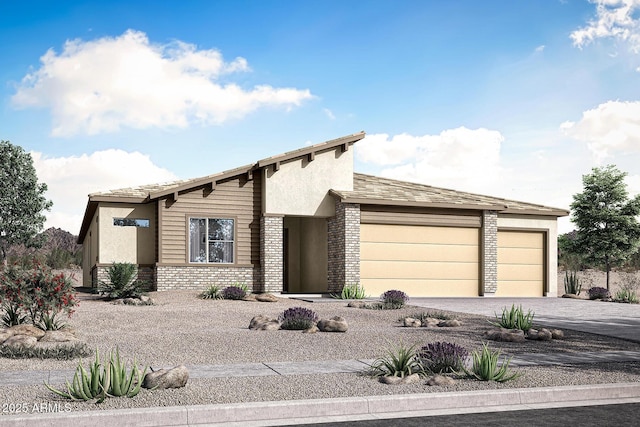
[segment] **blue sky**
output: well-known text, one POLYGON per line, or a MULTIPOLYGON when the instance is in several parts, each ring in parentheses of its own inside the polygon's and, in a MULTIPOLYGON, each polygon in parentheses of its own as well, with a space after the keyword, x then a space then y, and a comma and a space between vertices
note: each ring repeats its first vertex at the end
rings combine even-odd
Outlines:
MULTIPOLYGON (((31 151, 40 180, 47 183, 54 206, 46 224, 78 233, 88 193, 122 187, 203 176, 253 162, 257 159, 364 130, 368 136, 356 145, 356 171, 566 208, 581 187, 581 176, 597 165, 612 164, 629 173, 628 184, 632 195, 640 191, 640 0, 414 1, 61 1, 0 1, 0 137, 31 151)), ((572 229, 567 217, 560 222, 560 232, 572 229)))

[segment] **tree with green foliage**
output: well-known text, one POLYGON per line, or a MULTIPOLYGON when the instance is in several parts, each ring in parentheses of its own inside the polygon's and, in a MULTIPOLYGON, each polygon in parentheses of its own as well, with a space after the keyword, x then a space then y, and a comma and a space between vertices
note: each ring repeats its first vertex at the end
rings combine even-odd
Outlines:
POLYGON ((572 245, 572 251, 582 255, 588 261, 604 267, 606 274, 606 287, 609 291, 610 269, 625 262, 630 256, 636 252, 640 243, 640 225, 636 218, 640 213, 640 195, 630 199, 624 179, 627 174, 622 172, 612 165, 600 168, 593 168, 592 173, 583 176, 584 192, 575 195, 571 207, 572 211, 571 219, 577 228, 577 236, 572 245))
POLYGON ((42 230, 45 220, 43 211, 49 210, 52 204, 44 195, 47 189, 46 184, 38 182, 36 173, 31 155, 18 146, 13 145, 8 141, 0 141, 0 261, 6 264, 6 253, 9 246, 16 244, 23 244, 27 246, 37 246, 41 243, 38 238, 38 233, 42 230))

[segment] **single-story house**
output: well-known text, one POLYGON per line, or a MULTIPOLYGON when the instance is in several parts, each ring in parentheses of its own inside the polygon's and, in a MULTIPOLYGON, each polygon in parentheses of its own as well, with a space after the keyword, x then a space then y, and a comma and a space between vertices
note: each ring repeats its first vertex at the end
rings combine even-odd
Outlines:
POLYGON ((90 194, 78 240, 84 246, 83 279, 85 286, 95 286, 106 277, 106 269, 114 262, 129 262, 137 265, 139 278, 148 280, 154 290, 187 289, 201 290, 211 285, 246 284, 256 292, 297 293, 339 292, 345 284, 361 284, 372 297, 390 289, 400 289, 412 296, 555 296, 557 289, 557 217, 569 215, 566 210, 367 175, 354 173, 353 145, 366 135, 361 132, 268 158, 246 166, 196 179, 90 194))

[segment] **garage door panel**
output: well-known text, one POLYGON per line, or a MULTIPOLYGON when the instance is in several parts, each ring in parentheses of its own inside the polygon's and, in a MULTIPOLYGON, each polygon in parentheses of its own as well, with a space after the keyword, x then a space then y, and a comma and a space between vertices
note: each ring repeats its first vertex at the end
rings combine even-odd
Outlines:
POLYGON ((540 265, 515 265, 517 264, 507 265, 501 264, 498 268, 498 281, 515 281, 519 280, 524 282, 533 281, 543 281, 543 270, 540 265))
POLYGON ((361 278, 371 278, 390 279, 394 278, 419 280, 424 279, 441 279, 445 280, 460 279, 477 279, 478 275, 478 265, 475 263, 453 263, 431 262, 375 261, 361 261, 361 278))
POLYGON ((407 243, 414 243, 449 244, 454 241, 458 244, 478 245, 478 229, 474 228, 439 227, 421 226, 391 225, 371 224, 361 224, 361 242, 368 242, 407 243))
POLYGON ((544 233, 538 232, 502 230, 498 232, 498 284, 496 296, 509 297, 536 297, 543 296, 544 290, 544 274, 545 268, 544 259, 545 255, 544 246, 544 233))
POLYGON ((479 258, 479 250, 477 245, 432 245, 405 243, 388 243, 362 242, 360 250, 362 259, 373 260, 400 261, 437 261, 460 262, 478 262, 479 258))
POLYGON ((507 248, 534 248, 543 249, 543 234, 539 232, 525 232, 503 231, 498 232, 498 247, 507 248))
POLYGON ((421 296, 426 295, 436 297, 442 297, 479 295, 478 283, 477 279, 448 281, 444 280, 419 280, 397 279, 362 279, 361 283, 369 297, 377 297, 386 291, 392 289, 397 289, 402 290, 410 296, 421 296))
POLYGON ((542 265, 542 263, 544 252, 542 248, 498 248, 498 258, 502 264, 529 264, 542 265))

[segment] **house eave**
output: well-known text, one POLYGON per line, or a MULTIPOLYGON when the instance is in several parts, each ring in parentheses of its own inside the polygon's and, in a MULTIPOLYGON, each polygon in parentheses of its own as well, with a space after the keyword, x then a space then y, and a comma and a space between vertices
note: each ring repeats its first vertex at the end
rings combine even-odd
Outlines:
POLYGON ((452 203, 445 203, 401 200, 385 199, 377 199, 353 197, 344 196, 338 192, 331 190, 329 194, 339 198, 344 203, 349 203, 365 205, 374 205, 408 207, 440 208, 447 209, 474 210, 478 211, 487 210, 501 211, 508 208, 504 205, 478 204, 452 203))

